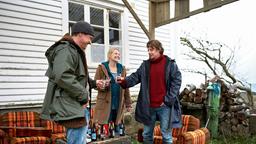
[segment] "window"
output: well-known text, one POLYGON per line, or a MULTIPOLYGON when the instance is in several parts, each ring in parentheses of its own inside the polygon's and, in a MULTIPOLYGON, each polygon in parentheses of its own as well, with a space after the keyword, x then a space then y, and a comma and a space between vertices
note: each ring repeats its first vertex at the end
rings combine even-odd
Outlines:
POLYGON ((122 52, 122 29, 121 18, 122 14, 120 11, 116 11, 109 9, 91 6, 80 4, 69 2, 69 25, 70 31, 73 24, 78 21, 86 21, 90 23, 94 29, 95 33, 95 36, 92 44, 90 49, 87 51, 88 57, 88 61, 92 64, 98 64, 102 62, 107 60, 107 52, 110 47, 114 47, 119 48, 121 54, 122 52))

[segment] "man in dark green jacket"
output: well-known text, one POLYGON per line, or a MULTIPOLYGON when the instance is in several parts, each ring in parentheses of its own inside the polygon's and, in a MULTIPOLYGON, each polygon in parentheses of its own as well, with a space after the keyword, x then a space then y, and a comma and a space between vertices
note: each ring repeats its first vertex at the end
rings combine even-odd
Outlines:
MULTIPOLYGON (((96 82, 89 77, 85 54, 84 50, 85 50, 88 44, 90 44, 94 36, 94 31, 90 24, 86 22, 77 22, 72 28, 72 35, 67 34, 61 39, 54 44, 47 50, 45 54, 48 60, 49 66, 46 75, 49 79, 46 93, 43 105, 41 114, 41 118, 51 120, 61 124, 67 128, 67 144, 82 144, 86 143, 86 133, 87 131, 85 115, 87 102, 89 101, 90 95, 90 89, 96 87, 96 82)), ((97 85, 101 86, 102 82, 101 80, 97 80, 97 85)))

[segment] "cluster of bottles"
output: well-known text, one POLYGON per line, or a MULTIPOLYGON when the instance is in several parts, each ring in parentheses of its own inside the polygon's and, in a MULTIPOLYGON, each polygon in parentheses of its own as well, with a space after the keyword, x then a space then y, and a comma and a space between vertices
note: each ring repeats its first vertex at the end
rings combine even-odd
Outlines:
POLYGON ((117 136, 117 135, 122 136, 126 135, 125 134, 125 127, 122 121, 121 125, 120 123, 119 126, 118 130, 117 130, 115 125, 114 122, 111 122, 108 124, 101 125, 97 123, 92 124, 91 120, 89 123, 88 131, 88 135, 87 142, 94 141, 98 141, 103 140, 107 138, 113 138, 117 136), (119 133, 116 133, 117 132, 119 133))

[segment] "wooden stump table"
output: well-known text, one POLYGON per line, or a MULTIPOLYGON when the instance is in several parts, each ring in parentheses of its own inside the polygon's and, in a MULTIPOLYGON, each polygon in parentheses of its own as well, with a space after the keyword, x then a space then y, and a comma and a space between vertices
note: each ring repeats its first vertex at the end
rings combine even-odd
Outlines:
POLYGON ((90 144, 132 144, 131 139, 131 137, 126 135, 127 136, 117 136, 114 138, 108 138, 104 140, 100 140, 93 142, 88 143, 90 144))

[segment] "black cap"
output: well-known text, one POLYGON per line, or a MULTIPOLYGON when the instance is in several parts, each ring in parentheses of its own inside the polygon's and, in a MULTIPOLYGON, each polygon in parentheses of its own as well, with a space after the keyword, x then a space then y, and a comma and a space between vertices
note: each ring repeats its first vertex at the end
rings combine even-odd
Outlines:
POLYGON ((72 35, 75 33, 84 33, 89 35, 94 36, 94 31, 92 27, 89 23, 82 21, 80 21, 78 22, 72 26, 72 35))

